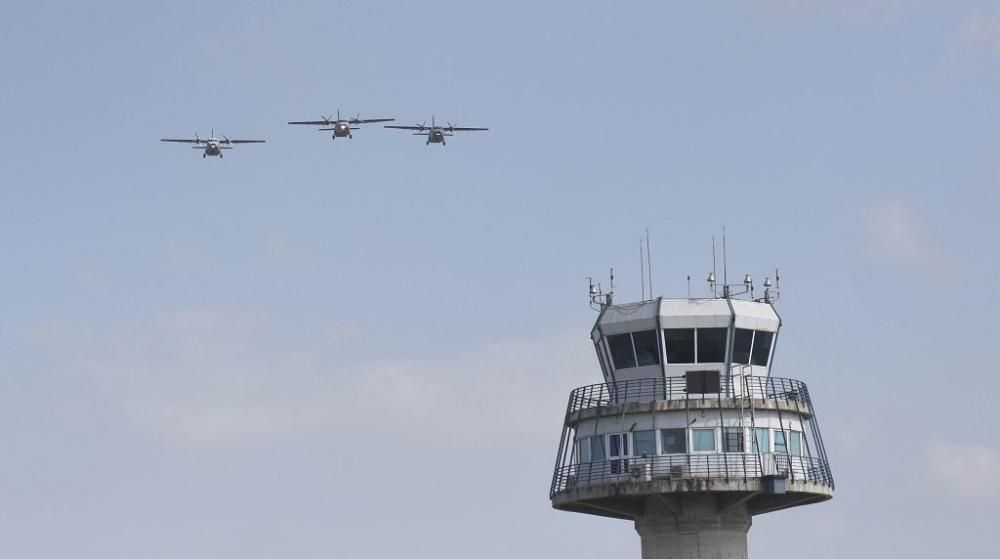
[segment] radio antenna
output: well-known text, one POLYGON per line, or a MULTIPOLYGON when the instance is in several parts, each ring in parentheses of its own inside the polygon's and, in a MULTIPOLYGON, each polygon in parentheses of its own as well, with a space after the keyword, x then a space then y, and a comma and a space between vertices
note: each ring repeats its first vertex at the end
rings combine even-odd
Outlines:
POLYGON ((646 280, 645 277, 645 265, 643 249, 643 241, 641 237, 639 240, 640 266, 640 275, 642 290, 642 296, 641 300, 646 300, 645 293, 646 280))
POLYGON ((646 254, 647 266, 646 266, 648 278, 649 286, 649 296, 652 300, 653 296, 652 273, 651 259, 650 254, 650 247, 649 230, 647 226, 646 231, 646 254))

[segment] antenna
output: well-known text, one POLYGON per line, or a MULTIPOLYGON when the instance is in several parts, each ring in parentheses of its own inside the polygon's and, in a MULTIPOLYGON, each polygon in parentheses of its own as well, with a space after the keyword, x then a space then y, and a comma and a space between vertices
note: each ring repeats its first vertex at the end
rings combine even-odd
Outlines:
POLYGON ((689 300, 691 297, 691 277, 689 274, 687 277, 687 294, 689 300))
POLYGON ((727 269, 727 263, 726 240, 726 230, 724 225, 723 227, 723 257, 724 275, 723 273, 724 281, 724 295, 727 299, 729 296, 729 289, 727 269))
POLYGON ((712 295, 716 296, 714 283, 716 282, 717 272, 716 242, 715 234, 714 236, 713 234, 712 239, 713 267, 711 275, 709 281, 710 287, 712 290, 712 295))
POLYGON ((645 286, 646 286, 644 258, 643 247, 643 241, 641 237, 639 240, 640 266, 640 271, 642 291, 642 296, 641 300, 645 300, 645 286))
POLYGON ((653 298, 652 274, 651 265, 650 248, 649 231, 648 226, 646 229, 646 257, 647 265, 646 267, 648 276, 649 288, 649 297, 653 298))

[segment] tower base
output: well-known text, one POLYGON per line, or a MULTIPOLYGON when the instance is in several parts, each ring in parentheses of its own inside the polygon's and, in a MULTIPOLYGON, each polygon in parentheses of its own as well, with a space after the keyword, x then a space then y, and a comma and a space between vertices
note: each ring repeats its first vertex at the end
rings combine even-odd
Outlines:
POLYGON ((681 496, 653 496, 646 499, 643 513, 635 518, 635 528, 641 539, 642 559, 747 559, 747 534, 753 522, 744 502, 722 507, 714 495, 685 495, 681 496))

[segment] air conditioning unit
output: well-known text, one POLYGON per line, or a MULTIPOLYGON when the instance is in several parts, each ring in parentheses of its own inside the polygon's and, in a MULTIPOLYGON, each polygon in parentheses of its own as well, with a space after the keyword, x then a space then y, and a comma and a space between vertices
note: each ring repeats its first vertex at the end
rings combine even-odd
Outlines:
POLYGON ((629 475, 633 481, 651 481, 652 477, 651 469, 651 465, 647 463, 642 464, 634 464, 629 467, 629 475))

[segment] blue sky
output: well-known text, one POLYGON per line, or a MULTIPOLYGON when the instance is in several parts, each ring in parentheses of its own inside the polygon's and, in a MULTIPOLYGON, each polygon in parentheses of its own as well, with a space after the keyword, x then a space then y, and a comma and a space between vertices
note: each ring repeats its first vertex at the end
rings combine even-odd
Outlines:
POLYGON ((10 3, 0 24, 0 117, 0 288, 0 435, 8 456, 0 470, 0 551, 6 556, 103 558, 406 556, 565 557, 638 554, 638 539, 630 524, 551 511, 546 494, 567 392, 600 379, 586 336, 595 317, 585 304, 586 278, 616 266, 619 299, 638 298, 637 238, 650 227, 655 292, 673 296, 703 292, 713 234, 727 227, 731 270, 760 278, 781 267, 784 323, 774 374, 806 380, 814 394, 839 487, 832 503, 755 518, 750 549, 759 556, 870 557, 938 557, 962 544, 968 554, 993 548, 989 528, 1000 519, 1000 450, 987 416, 999 385, 989 358, 999 306, 993 295, 999 202, 1000 5, 990 2, 756 0, 705 6, 687 3, 401 2, 10 3), (454 137, 444 149, 398 131, 366 126, 347 142, 284 123, 338 111, 416 123, 430 118, 492 129, 454 137), (267 137, 266 145, 238 147, 220 161, 156 140, 212 130, 233 137, 267 137))

